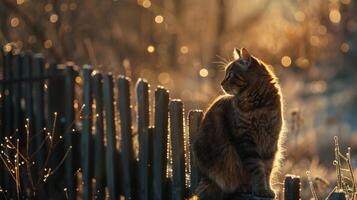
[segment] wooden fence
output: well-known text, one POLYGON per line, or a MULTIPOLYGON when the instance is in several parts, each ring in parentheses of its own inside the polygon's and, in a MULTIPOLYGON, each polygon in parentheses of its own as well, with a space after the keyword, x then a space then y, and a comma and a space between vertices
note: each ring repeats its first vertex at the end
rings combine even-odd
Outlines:
MULTIPOLYGON (((192 158, 191 144, 203 115, 201 110, 190 111, 186 120, 182 100, 170 99, 169 93, 164 87, 156 87, 153 96, 153 105, 151 101, 150 86, 144 79, 139 79, 135 86, 136 112, 133 111, 132 81, 126 77, 95 72, 91 66, 83 66, 81 70, 70 63, 66 65, 47 64, 42 56, 25 53, 1 52, 1 58, 0 139, 1 145, 0 184, 3 197, 9 197, 47 199, 117 199, 122 196, 126 199, 155 200, 166 199, 181 200, 192 196, 199 181, 199 175, 192 158), (137 132, 133 132, 134 120, 137 132), (136 120, 132 119, 135 112, 136 120), (186 123, 189 129, 184 129, 186 123)), ((289 177, 285 182, 285 200, 300 199, 300 180, 289 177)))

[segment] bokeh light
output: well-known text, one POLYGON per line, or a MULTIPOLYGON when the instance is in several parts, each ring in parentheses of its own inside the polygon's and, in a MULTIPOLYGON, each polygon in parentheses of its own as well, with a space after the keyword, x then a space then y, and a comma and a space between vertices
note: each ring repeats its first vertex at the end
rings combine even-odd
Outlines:
POLYGON ((161 72, 163 73, 159 73, 158 77, 158 81, 161 82, 159 83, 164 85, 168 83, 169 83, 171 78, 170 79, 170 75, 166 72, 161 72))
POLYGON ((18 17, 13 17, 10 22, 12 27, 14 28, 18 26, 19 26, 20 21, 18 17))
POLYGON ((51 40, 45 40, 44 45, 45 49, 46 47, 47 49, 52 47, 52 45, 53 45, 51 40))
POLYGON ((44 7, 45 12, 51 12, 53 9, 53 5, 51 3, 47 3, 44 7))
POLYGON ((344 43, 341 44, 340 48, 342 52, 347 53, 348 52, 350 48, 349 44, 344 42, 344 43))
POLYGON ((339 23, 341 19, 341 15, 339 11, 340 10, 334 9, 332 9, 329 14, 329 18, 331 22, 335 23, 339 23))
POLYGON ((154 53, 155 51, 155 47, 153 45, 149 45, 147 48, 147 51, 150 53, 154 53))
POLYGON ((51 23, 56 23, 58 20, 58 15, 56 14, 51 14, 50 17, 50 19, 49 19, 51 23))
POLYGON ((189 50, 187 46, 183 46, 180 48, 180 52, 183 54, 187 54, 189 50))
POLYGON ((288 56, 283 56, 281 59, 281 64, 285 67, 289 67, 291 65, 292 61, 290 57, 288 56))
POLYGON ((145 0, 142 2, 142 6, 145 8, 150 8, 151 6, 151 1, 149 0, 145 0))
POLYGON ((25 0, 16 0, 17 5, 21 5, 25 3, 25 0))
POLYGON ((304 12, 300 11, 297 11, 294 16, 296 20, 296 21, 301 22, 303 22, 305 20, 305 16, 304 12))
POLYGON ((6 43, 8 44, 4 45, 3 50, 6 52, 10 52, 12 49, 12 45, 10 43, 6 43))
POLYGON ((161 15, 157 15, 155 18, 155 22, 159 24, 163 23, 164 19, 165 18, 161 15))
POLYGON ((202 77, 207 77, 209 74, 208 70, 206 68, 202 68, 201 70, 200 68, 199 75, 202 77))

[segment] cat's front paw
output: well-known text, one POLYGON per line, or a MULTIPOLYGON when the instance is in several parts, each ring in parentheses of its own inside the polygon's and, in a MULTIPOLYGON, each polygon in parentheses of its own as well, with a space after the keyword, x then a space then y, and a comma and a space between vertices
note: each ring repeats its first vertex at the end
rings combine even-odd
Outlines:
POLYGON ((262 187, 258 188, 255 189, 257 190, 253 190, 253 195, 257 197, 275 198, 273 197, 275 197, 275 193, 270 189, 268 189, 270 188, 266 189, 262 187))

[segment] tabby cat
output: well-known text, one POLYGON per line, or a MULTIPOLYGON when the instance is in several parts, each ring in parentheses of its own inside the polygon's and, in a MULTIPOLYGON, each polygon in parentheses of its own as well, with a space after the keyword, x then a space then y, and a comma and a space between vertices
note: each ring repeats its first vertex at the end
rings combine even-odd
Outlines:
POLYGON ((234 49, 234 60, 227 65, 225 77, 221 85, 226 94, 218 97, 208 109, 201 123, 198 134, 194 140, 193 149, 195 158, 202 177, 196 192, 201 200, 211 200, 231 199, 235 193, 247 192, 260 197, 274 197, 274 193, 270 186, 270 182, 273 166, 276 167, 280 156, 280 146, 279 146, 283 121, 280 88, 274 75, 265 64, 258 59, 250 55, 246 48, 240 50, 234 49))

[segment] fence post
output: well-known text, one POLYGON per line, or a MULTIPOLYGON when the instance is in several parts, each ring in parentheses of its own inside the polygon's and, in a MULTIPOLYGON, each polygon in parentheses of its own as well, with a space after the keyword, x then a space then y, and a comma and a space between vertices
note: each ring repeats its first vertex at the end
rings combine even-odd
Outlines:
POLYGON ((106 132, 106 170, 106 175, 107 185, 109 192, 109 200, 116 200, 118 193, 116 176, 115 169, 116 166, 115 161, 116 148, 115 147, 116 143, 115 130, 115 119, 114 110, 113 79, 111 74, 106 74, 108 75, 103 75, 103 99, 105 116, 106 132))
POLYGON ((155 92, 155 111, 154 115, 155 119, 155 126, 153 140, 153 161, 152 165, 153 169, 153 199, 158 200, 167 199, 166 186, 166 178, 167 156, 167 149, 168 127, 168 115, 169 93, 162 87, 158 87, 155 92))
POLYGON ((96 131, 94 137, 94 170, 95 186, 94 199, 104 199, 105 195, 105 157, 104 140, 103 111, 103 106, 102 83, 102 76, 100 73, 96 73, 93 78, 93 90, 95 102, 95 116, 96 120, 95 129, 96 131))
POLYGON ((183 117, 183 103, 179 100, 172 100, 169 105, 170 115, 170 130, 171 134, 172 156, 172 163, 173 173, 172 182, 171 199, 176 200, 180 200, 184 199, 185 181, 185 169, 184 146, 184 131, 183 126, 184 128, 183 122, 184 124, 183 117))
POLYGON ((139 174, 138 178, 139 184, 139 192, 138 190, 139 199, 144 200, 149 200, 149 158, 150 154, 149 149, 149 134, 148 130, 149 126, 149 85, 146 80, 139 79, 137 83, 136 91, 137 95, 137 106, 138 126, 139 148, 139 159, 138 168, 139 174))
POLYGON ((91 128, 92 130, 92 91, 91 93, 92 87, 92 81, 91 74, 93 70, 91 66, 85 65, 83 71, 83 101, 84 105, 83 112, 83 126, 81 136, 81 158, 82 166, 83 188, 83 200, 87 200, 91 199, 91 187, 92 183, 91 166, 91 155, 92 146, 91 141, 92 133, 91 128))
POLYGON ((73 130, 75 126, 74 127, 75 113, 73 104, 75 97, 75 74, 73 66, 68 66, 64 69, 65 81, 65 86, 64 117, 65 121, 64 123, 65 128, 68 132, 64 132, 65 147, 65 151, 71 149, 65 161, 65 173, 66 181, 65 185, 68 199, 73 200, 76 198, 76 192, 75 161, 75 157, 74 146, 77 145, 74 141, 75 138, 73 130))
POLYGON ((131 81, 126 77, 120 76, 118 80, 118 106, 120 118, 121 132, 121 164, 122 192, 126 200, 127 199, 135 199, 132 195, 132 189, 134 185, 133 182, 133 168, 135 167, 134 160, 132 140, 132 124, 130 98, 130 90, 129 86, 131 81))
POLYGON ((297 200, 301 199, 300 192, 300 178, 299 176, 287 175, 286 175, 284 183, 284 199, 287 200, 297 200))
POLYGON ((203 117, 203 112, 200 110, 194 110, 189 113, 189 139, 190 159, 190 163, 191 171, 190 169, 191 174, 190 187, 190 194, 191 196, 194 195, 194 194, 199 182, 199 174, 197 167, 195 163, 195 160, 193 152, 193 142, 198 132, 200 123, 203 117))

